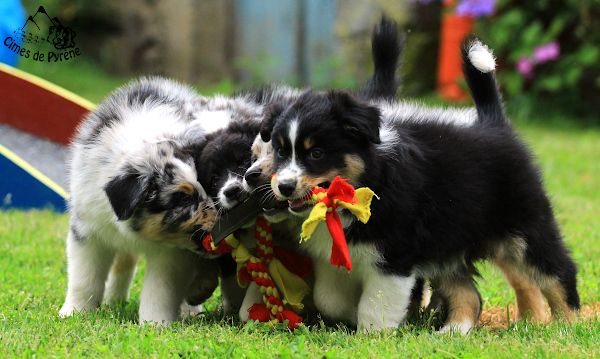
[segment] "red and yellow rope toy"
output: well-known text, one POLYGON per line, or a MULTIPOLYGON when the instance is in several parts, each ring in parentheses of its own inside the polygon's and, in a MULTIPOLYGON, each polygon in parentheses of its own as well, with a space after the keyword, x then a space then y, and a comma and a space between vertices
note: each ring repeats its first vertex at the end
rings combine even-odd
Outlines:
MULTIPOLYGON (((238 265, 238 281, 243 288, 252 281, 258 285, 263 296, 263 303, 254 304, 249 310, 249 319, 271 323, 288 321, 288 327, 295 330, 303 319, 293 311, 285 308, 281 295, 293 309, 302 309, 302 299, 311 290, 300 276, 286 268, 274 254, 271 225, 262 217, 257 217, 255 236, 257 244, 256 257, 232 234, 225 239, 216 247, 208 234, 203 240, 203 247, 210 253, 230 253, 238 265)), ((348 210, 362 223, 366 223, 371 216, 370 207, 374 192, 368 188, 355 189, 343 179, 336 177, 328 188, 315 187, 309 200, 314 206, 309 216, 302 225, 301 242, 309 239, 320 222, 325 221, 332 238, 331 264, 345 267, 349 272, 352 267, 349 251, 340 217, 336 211, 339 206, 348 210)), ((299 257, 295 257, 290 261, 297 262, 299 257)))
POLYGON ((242 288, 253 282, 257 284, 263 296, 263 303, 254 304, 249 310, 249 319, 263 322, 274 323, 288 321, 288 327, 295 330, 303 319, 293 311, 285 308, 281 295, 292 308, 299 310, 303 308, 302 301, 305 295, 309 293, 310 289, 306 283, 301 277, 284 266, 279 259, 274 257, 275 252, 272 241, 272 229, 268 222, 262 217, 258 217, 256 222, 255 237, 257 243, 256 256, 252 255, 248 248, 238 241, 234 235, 230 235, 215 247, 211 237, 207 235, 203 240, 203 246, 208 252, 217 253, 230 253, 238 265, 238 281, 242 288))

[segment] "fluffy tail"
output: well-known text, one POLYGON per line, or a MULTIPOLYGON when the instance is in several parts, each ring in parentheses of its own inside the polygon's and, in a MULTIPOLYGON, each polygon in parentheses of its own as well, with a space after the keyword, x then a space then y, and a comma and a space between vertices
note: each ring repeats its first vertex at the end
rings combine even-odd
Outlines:
POLYGON ((495 59, 490 49, 477 39, 467 39, 463 44, 462 50, 463 68, 464 75, 474 101, 478 115, 478 119, 479 123, 497 126, 506 124, 506 120, 502 103, 501 95, 496 81, 495 72, 495 59))
POLYGON ((379 23, 374 29, 372 35, 372 55, 374 63, 374 73, 367 83, 359 92, 359 96, 366 99, 380 98, 391 99, 395 97, 399 84, 396 74, 396 71, 399 65, 399 58, 402 51, 403 41, 399 33, 398 26, 394 21, 384 15, 381 19, 379 23))

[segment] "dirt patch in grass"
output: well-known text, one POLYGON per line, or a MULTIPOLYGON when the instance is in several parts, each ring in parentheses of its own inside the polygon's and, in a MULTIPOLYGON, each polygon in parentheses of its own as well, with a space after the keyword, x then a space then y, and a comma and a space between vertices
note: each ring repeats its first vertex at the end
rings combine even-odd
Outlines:
MULTIPOLYGON (((508 323, 513 324, 517 319, 516 307, 511 304, 508 308, 492 307, 483 310, 478 325, 495 328, 506 329, 508 323)), ((579 313, 579 319, 600 318, 600 302, 582 306, 579 313)), ((546 308, 547 312, 547 317, 550 318, 550 312, 549 308, 546 308)))

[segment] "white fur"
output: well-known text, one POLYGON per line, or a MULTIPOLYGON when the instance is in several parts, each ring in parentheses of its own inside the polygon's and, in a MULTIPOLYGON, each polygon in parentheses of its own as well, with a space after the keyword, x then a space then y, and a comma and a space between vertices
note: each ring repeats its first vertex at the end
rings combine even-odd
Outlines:
POLYGON ((229 174, 228 179, 219 190, 218 195, 218 200, 220 204, 223 208, 228 209, 233 208, 239 201, 233 201, 228 198, 225 193, 230 187, 235 186, 239 187, 242 180, 239 176, 229 174))
POLYGON ((197 115, 198 121, 206 134, 211 133, 227 127, 231 121, 231 116, 227 111, 223 110, 214 111, 208 110, 201 110, 197 115))
MULTIPOLYGON (((109 126, 104 126, 98 134, 94 135, 96 129, 101 122, 99 117, 93 114, 82 123, 71 148, 72 152, 70 187, 71 196, 69 205, 71 217, 69 234, 67 238, 68 286, 65 301, 59 313, 63 317, 71 315, 75 312, 91 310, 99 306, 105 294, 107 302, 127 299, 130 285, 135 269, 135 262, 118 273, 108 273, 117 255, 142 254, 147 258, 147 266, 140 304, 139 321, 165 324, 177 319, 181 305, 198 268, 204 262, 186 249, 192 245, 186 236, 181 236, 180 241, 167 238, 148 238, 132 230, 129 221, 118 221, 104 190, 105 185, 114 177, 118 176, 126 164, 147 175, 161 166, 162 143, 180 140, 189 129, 192 109, 196 108, 197 95, 192 91, 171 81, 157 79, 140 81, 158 84, 162 91, 179 99, 179 103, 157 103, 149 101, 128 106, 123 90, 119 90, 98 109, 98 114, 113 111, 119 117, 109 126), (85 142, 90 138, 95 138, 90 143, 85 142)), ((193 164, 174 159, 177 169, 176 174, 194 184, 199 192, 205 196, 204 191, 196 180, 196 172, 193 164)))
POLYGON ((242 322, 247 322, 249 319, 249 310, 253 305, 258 303, 262 303, 262 295, 258 286, 256 283, 253 282, 249 284, 241 306, 239 312, 239 317, 242 322))
MULTIPOLYGON (((270 141, 266 142, 261 139, 260 133, 255 139, 252 146, 254 153, 255 157, 253 160, 253 162, 246 172, 250 172, 259 170, 262 172, 261 167, 267 162, 269 162, 269 167, 272 168, 273 154, 273 149, 270 141)), ((244 177, 242 184, 244 191, 250 192, 254 190, 247 182, 244 177)), ((261 173, 262 178, 264 179, 271 174, 269 173, 261 173)))
MULTIPOLYGON (((296 151, 295 147, 298 133, 298 120, 293 120, 289 126, 288 133, 288 137, 291 144, 291 154, 289 163, 280 170, 277 173, 275 184, 273 191, 280 197, 284 197, 281 193, 278 188, 279 184, 294 182, 298 185, 298 178, 302 175, 303 171, 302 167, 298 164, 296 156, 296 151)), ((295 193, 291 195, 294 197, 299 194, 295 193)))
MULTIPOLYGON (((332 240, 325 225, 321 223, 314 232, 312 238, 301 244, 301 248, 307 251, 313 260, 315 273, 314 301, 318 310, 326 316, 335 319, 347 321, 357 324, 359 330, 374 331, 398 327, 405 319, 407 310, 415 280, 414 276, 404 277, 382 273, 378 265, 381 261, 380 253, 373 245, 365 244, 348 244, 353 267, 349 273, 345 268, 335 268, 330 263, 332 240)), ((345 226, 349 224, 349 220, 344 218, 345 226)))
POLYGON ((479 41, 475 41, 470 45, 468 53, 468 57, 471 62, 477 69, 483 73, 488 73, 494 70, 496 65, 494 56, 491 50, 485 45, 479 41))
POLYGON ((449 323, 443 326, 438 332, 438 333, 442 334, 447 333, 451 333, 456 332, 461 334, 464 335, 468 334, 470 330, 474 327, 474 323, 470 320, 466 319, 462 322, 458 323, 449 323))

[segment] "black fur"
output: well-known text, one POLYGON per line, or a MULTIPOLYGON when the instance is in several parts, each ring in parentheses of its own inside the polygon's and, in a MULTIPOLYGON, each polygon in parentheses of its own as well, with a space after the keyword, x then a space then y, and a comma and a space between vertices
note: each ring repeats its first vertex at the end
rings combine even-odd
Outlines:
MULTIPOLYGON (((480 71, 469 61, 463 61, 463 71, 468 85, 471 91, 472 95, 478 114, 478 121, 485 122, 490 125, 496 125, 501 126, 506 125, 506 119, 503 108, 501 95, 493 72, 484 73, 480 71)), ((462 49, 462 55, 463 59, 468 59, 468 55, 469 49, 473 43, 477 41, 475 38, 469 38, 463 42, 462 49)))
POLYGON ((382 199, 373 201, 371 218, 367 225, 355 222, 346 231, 348 243, 366 242, 375 244, 383 256, 382 271, 407 276, 416 271, 427 272, 424 268, 438 268, 437 273, 442 272, 449 266, 456 266, 455 275, 468 278, 474 275, 474 261, 493 257, 498 247, 517 237, 526 241, 525 265, 548 277, 558 279, 566 294, 568 305, 573 309, 579 308, 579 299, 576 288, 576 268, 563 242, 549 201, 544 190, 540 173, 530 152, 505 120, 494 75, 481 73, 470 64, 464 51, 466 80, 473 91, 479 118, 472 126, 461 126, 433 121, 413 121, 409 118, 389 118, 383 119, 396 135, 398 141, 391 147, 378 147, 379 136, 373 136, 379 123, 378 108, 361 102, 347 94, 310 92, 302 96, 275 119, 272 134, 275 153, 275 170, 282 168, 290 161, 291 151, 287 136, 289 124, 298 120, 298 133, 296 145, 296 161, 308 175, 319 177, 343 167, 342 156, 348 154, 359 155, 365 165, 363 174, 354 186, 369 186, 382 199), (303 150, 302 141, 309 136, 325 155, 316 160, 303 150))
POLYGON ((396 74, 399 67, 400 56, 403 46, 403 40, 400 34, 397 23, 384 15, 381 19, 379 24, 374 28, 371 39, 372 54, 374 65, 374 74, 363 88, 358 93, 359 97, 364 98, 371 98, 392 99, 395 97, 399 84, 396 74))
POLYGON ((255 138, 259 133, 260 123, 251 121, 242 121, 240 122, 232 122, 227 128, 220 130, 208 135, 205 143, 198 158, 195 162, 198 175, 198 179, 207 192, 209 196, 216 197, 220 189, 227 180, 229 173, 243 176, 250 164, 251 158, 250 148, 255 138))
POLYGON ((123 174, 112 179, 106 185, 104 189, 112 207, 119 220, 125 220, 129 219, 145 197, 146 191, 148 187, 148 181, 132 169, 123 174))

